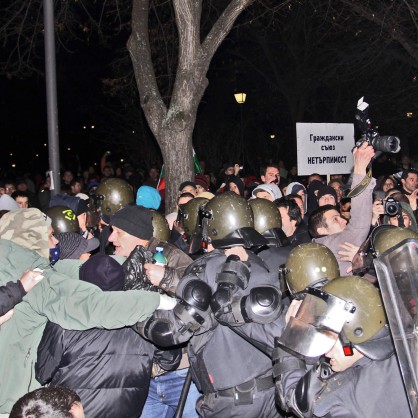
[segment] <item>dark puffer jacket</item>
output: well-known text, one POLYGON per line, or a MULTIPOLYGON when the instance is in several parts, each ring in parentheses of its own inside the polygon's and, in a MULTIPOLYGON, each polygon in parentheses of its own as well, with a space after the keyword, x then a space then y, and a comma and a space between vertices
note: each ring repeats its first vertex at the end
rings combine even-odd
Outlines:
MULTIPOLYGON (((155 346, 138 335, 130 328, 125 328, 114 330, 93 329, 86 331, 68 331, 55 324, 50 322, 45 329, 43 337, 38 349, 38 360, 35 367, 37 380, 42 384, 50 383, 54 386, 62 386, 75 390, 81 398, 85 412, 86 418, 136 418, 140 415, 147 396, 149 385, 155 346)), ((156 360, 164 368, 168 370, 174 369, 178 366, 181 356, 181 350, 171 350, 162 352, 156 351, 156 360)))

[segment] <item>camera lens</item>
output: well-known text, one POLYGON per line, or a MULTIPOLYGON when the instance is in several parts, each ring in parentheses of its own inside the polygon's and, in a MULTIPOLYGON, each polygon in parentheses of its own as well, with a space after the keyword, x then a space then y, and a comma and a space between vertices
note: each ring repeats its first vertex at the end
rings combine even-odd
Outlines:
POLYGON ((384 213, 390 216, 397 216, 400 211, 400 205, 398 201, 391 197, 389 197, 384 204, 384 213))
POLYGON ((380 151, 390 153, 398 153, 401 147, 400 146, 400 139, 394 136, 381 136, 377 135, 372 141, 372 145, 376 151, 380 151))
POLYGON ((394 216, 397 215, 398 210, 397 205, 391 204, 386 207, 387 214, 390 216, 394 216))

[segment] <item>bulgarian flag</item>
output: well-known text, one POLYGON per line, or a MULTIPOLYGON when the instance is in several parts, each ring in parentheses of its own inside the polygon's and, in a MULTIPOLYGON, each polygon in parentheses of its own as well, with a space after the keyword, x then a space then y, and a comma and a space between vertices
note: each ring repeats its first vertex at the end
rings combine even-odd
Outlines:
MULTIPOLYGON (((166 186, 165 181, 165 175, 164 164, 163 164, 157 186, 157 190, 160 191, 164 190, 166 186)), ((201 174, 203 170, 202 169, 200 165, 200 163, 194 149, 193 150, 193 158, 194 168, 195 174, 201 174)))

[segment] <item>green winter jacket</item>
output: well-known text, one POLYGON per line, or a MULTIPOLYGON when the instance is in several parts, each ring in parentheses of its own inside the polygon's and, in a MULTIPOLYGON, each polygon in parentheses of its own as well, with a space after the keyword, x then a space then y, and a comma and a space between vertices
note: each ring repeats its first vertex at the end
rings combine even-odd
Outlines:
MULTIPOLYGON (((45 278, 25 295, 22 302, 14 306, 14 314, 11 319, 0 326, 0 413, 9 413, 16 400, 26 393, 40 386, 35 379, 34 368, 37 352, 37 348, 48 320, 54 322, 67 329, 82 330, 97 327, 112 329, 134 324, 149 317, 159 304, 159 293, 139 291, 113 292, 103 292, 96 286, 78 279, 77 274, 78 270, 71 262, 60 266, 60 271, 73 272, 73 277, 60 273, 49 265, 49 261, 31 249, 22 247, 7 239, 0 239, 0 285, 4 285, 9 281, 17 281, 26 269, 42 268, 45 278)), ((4 237, 0 230, 0 237, 4 237)))

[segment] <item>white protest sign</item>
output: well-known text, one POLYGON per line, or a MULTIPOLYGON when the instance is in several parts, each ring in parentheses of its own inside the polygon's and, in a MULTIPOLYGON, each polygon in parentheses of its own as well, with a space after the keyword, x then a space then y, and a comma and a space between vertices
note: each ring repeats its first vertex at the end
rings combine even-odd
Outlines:
POLYGON ((298 175, 309 175, 313 173, 317 173, 322 175, 333 174, 347 174, 352 170, 353 164, 353 159, 352 150, 355 144, 354 137, 354 124, 324 123, 296 123, 297 147, 298 175))

